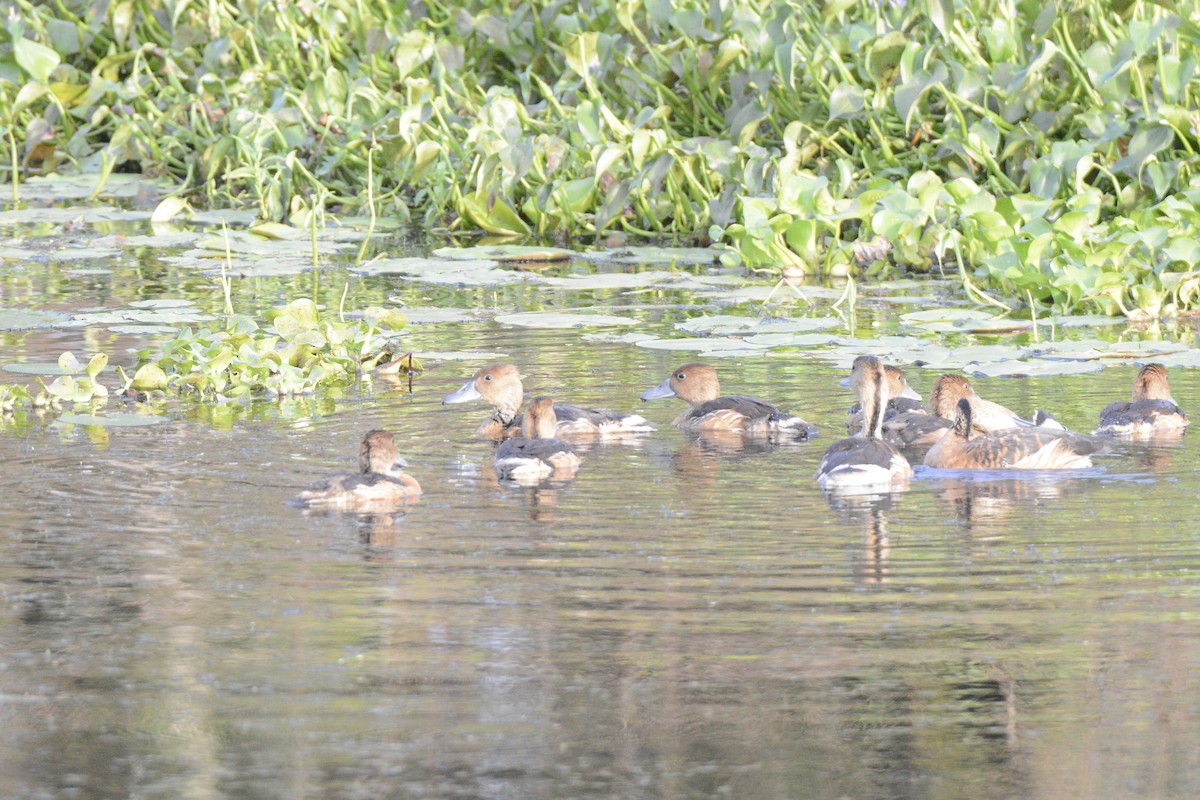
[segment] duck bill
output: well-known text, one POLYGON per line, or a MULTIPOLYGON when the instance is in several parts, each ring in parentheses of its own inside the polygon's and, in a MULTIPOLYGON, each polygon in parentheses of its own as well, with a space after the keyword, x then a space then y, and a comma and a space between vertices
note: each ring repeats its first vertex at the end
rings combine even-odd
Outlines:
POLYGON ((475 387, 473 379, 466 383, 459 389, 445 396, 442 400, 442 404, 456 404, 481 399, 482 395, 475 387))
POLYGON ((850 377, 847 376, 841 379, 838 383, 839 386, 844 387, 850 387, 851 385, 850 377))
POLYGON ((900 396, 906 398, 917 400, 923 400, 922 396, 910 386, 906 384, 904 390, 900 396))
POLYGON ((642 401, 672 397, 676 394, 670 385, 670 377, 657 386, 644 392, 640 397, 642 401))

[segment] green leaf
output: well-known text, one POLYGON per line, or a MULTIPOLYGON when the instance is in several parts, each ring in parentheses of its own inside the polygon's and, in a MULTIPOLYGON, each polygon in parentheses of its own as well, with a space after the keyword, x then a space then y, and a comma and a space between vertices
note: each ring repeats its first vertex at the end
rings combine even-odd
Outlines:
POLYGON ((829 103, 829 119, 833 120, 843 117, 851 117, 862 111, 865 106, 865 98, 863 88, 853 84, 844 83, 838 85, 831 93, 829 103))
POLYGON ((132 388, 139 391, 154 391, 166 389, 168 381, 165 371, 156 364, 151 362, 144 365, 138 369, 133 377, 131 384, 132 388))
POLYGON ((28 74, 36 80, 43 83, 47 82, 55 69, 59 66, 61 59, 56 51, 46 46, 22 36, 15 39, 14 46, 14 55, 17 62, 28 74))
POLYGON ((109 359, 107 355, 103 353, 96 353, 89 361, 86 370, 89 377, 95 380, 99 373, 107 366, 109 359))
POLYGON ((952 0, 926 0, 926 8, 928 16, 943 38, 949 42, 954 22, 954 6, 952 0))

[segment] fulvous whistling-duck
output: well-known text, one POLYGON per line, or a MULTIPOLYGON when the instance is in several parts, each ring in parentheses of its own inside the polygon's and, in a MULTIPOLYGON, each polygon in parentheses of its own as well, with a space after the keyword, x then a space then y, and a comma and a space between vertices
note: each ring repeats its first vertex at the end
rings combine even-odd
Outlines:
POLYGON ((1132 402, 1113 402, 1101 412, 1099 427, 1094 431, 1095 435, 1147 438, 1166 435, 1182 435, 1189 424, 1188 418, 1172 398, 1165 367, 1154 362, 1141 368, 1134 382, 1132 402))
POLYGON ((1046 427, 1018 427, 984 433, 974 433, 973 418, 974 406, 968 398, 961 398, 957 405, 954 426, 927 453, 924 460, 926 466, 947 469, 1069 469, 1090 467, 1092 463, 1089 456, 1105 450, 1104 442, 1094 437, 1046 427))
POLYGON ((532 401, 524 415, 521 436, 507 439, 498 446, 495 458, 495 468, 500 478, 537 482, 545 478, 564 480, 572 479, 582 459, 569 444, 556 436, 557 421, 554 402, 549 397, 539 397, 532 401))
POLYGON ((421 494, 422 490, 417 480, 400 470, 397 465, 405 465, 398 457, 393 435, 387 430, 372 430, 366 434, 360 446, 359 459, 360 473, 338 473, 313 484, 295 498, 296 502, 309 507, 348 511, 385 512, 415 502, 421 494))
POLYGON ((674 419, 674 425, 679 428, 702 431, 729 431, 739 433, 784 432, 802 439, 816 436, 817 428, 798 417, 779 410, 765 401, 749 395, 737 395, 721 396, 719 380, 713 367, 700 363, 689 363, 674 370, 669 378, 641 395, 642 401, 677 396, 689 403, 690 407, 674 419))
POLYGON ((883 415, 888 399, 889 387, 882 364, 875 356, 861 356, 855 359, 850 380, 865 413, 863 427, 860 434, 835 442, 826 450, 816 473, 817 483, 824 489, 859 489, 873 491, 888 490, 895 484, 903 484, 912 474, 911 466, 896 448, 881 438, 883 415))
MULTIPOLYGON (((522 416, 517 413, 523 398, 523 386, 519 370, 514 364, 498 363, 483 367, 462 387, 443 398, 442 404, 452 404, 481 399, 495 408, 494 414, 479 426, 477 433, 481 437, 497 439, 521 435, 522 416)), ((588 408, 568 403, 554 403, 558 436, 577 437, 654 431, 653 427, 640 415, 588 408)))

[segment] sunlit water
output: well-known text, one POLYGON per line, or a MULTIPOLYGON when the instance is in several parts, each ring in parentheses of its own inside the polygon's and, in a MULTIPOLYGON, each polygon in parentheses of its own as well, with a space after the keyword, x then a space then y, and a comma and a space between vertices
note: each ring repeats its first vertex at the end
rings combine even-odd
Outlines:
MULTIPOLYGON (((541 490, 498 485, 490 469, 493 446, 472 436, 485 408, 439 404, 478 364, 436 362, 408 388, 375 381, 336 393, 226 413, 173 399, 160 426, 101 430, 51 424, 0 433, 4 482, 0 537, 0 797, 441 798, 929 798, 1194 797, 1200 794, 1200 652, 1197 440, 1164 446, 1124 445, 1080 475, 967 476, 919 470, 910 490, 887 498, 829 499, 812 478, 823 448, 842 435, 850 396, 823 362, 795 357, 718 360, 726 391, 760 394, 820 425, 818 441, 782 446, 697 439, 669 427, 679 402, 636 400, 690 355, 583 341, 580 331, 530 331, 483 322, 412 329, 414 348, 504 352, 526 369, 528 391, 646 413, 658 432, 589 449, 575 482, 541 490), (426 494, 406 515, 308 514, 286 503, 301 488, 330 471, 353 468, 359 437, 371 427, 389 427, 426 494)), ((977 380, 980 393, 1022 410, 1049 407, 1070 427, 1089 430, 1105 403, 1128 396, 1132 366, 1074 378, 977 380)), ((64 349, 139 347, 107 332, 75 329, 9 334, 0 361, 51 360, 64 349)), ((355 280, 352 297, 418 295, 464 306, 471 291, 447 298, 390 279, 355 280)), ((241 302, 265 307, 292 297, 300 278, 243 287, 241 302)), ((113 282, 100 278, 47 305, 99 305, 113 282)), ((1175 371, 1173 393, 1187 409, 1198 405, 1200 376, 1175 371)), ((195 296, 167 276, 154 296, 195 296)), ((912 369, 914 384, 927 391, 934 376, 912 369)))

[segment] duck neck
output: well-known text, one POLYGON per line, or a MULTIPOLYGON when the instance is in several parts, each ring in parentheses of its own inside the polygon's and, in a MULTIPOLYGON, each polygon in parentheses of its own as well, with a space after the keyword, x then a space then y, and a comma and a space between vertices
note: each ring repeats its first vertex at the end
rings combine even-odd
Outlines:
POLYGON ((864 414, 864 421, 863 436, 869 438, 882 438, 882 427, 884 412, 888 399, 887 387, 883 374, 879 373, 871 376, 865 381, 862 387, 862 395, 860 399, 864 414))

